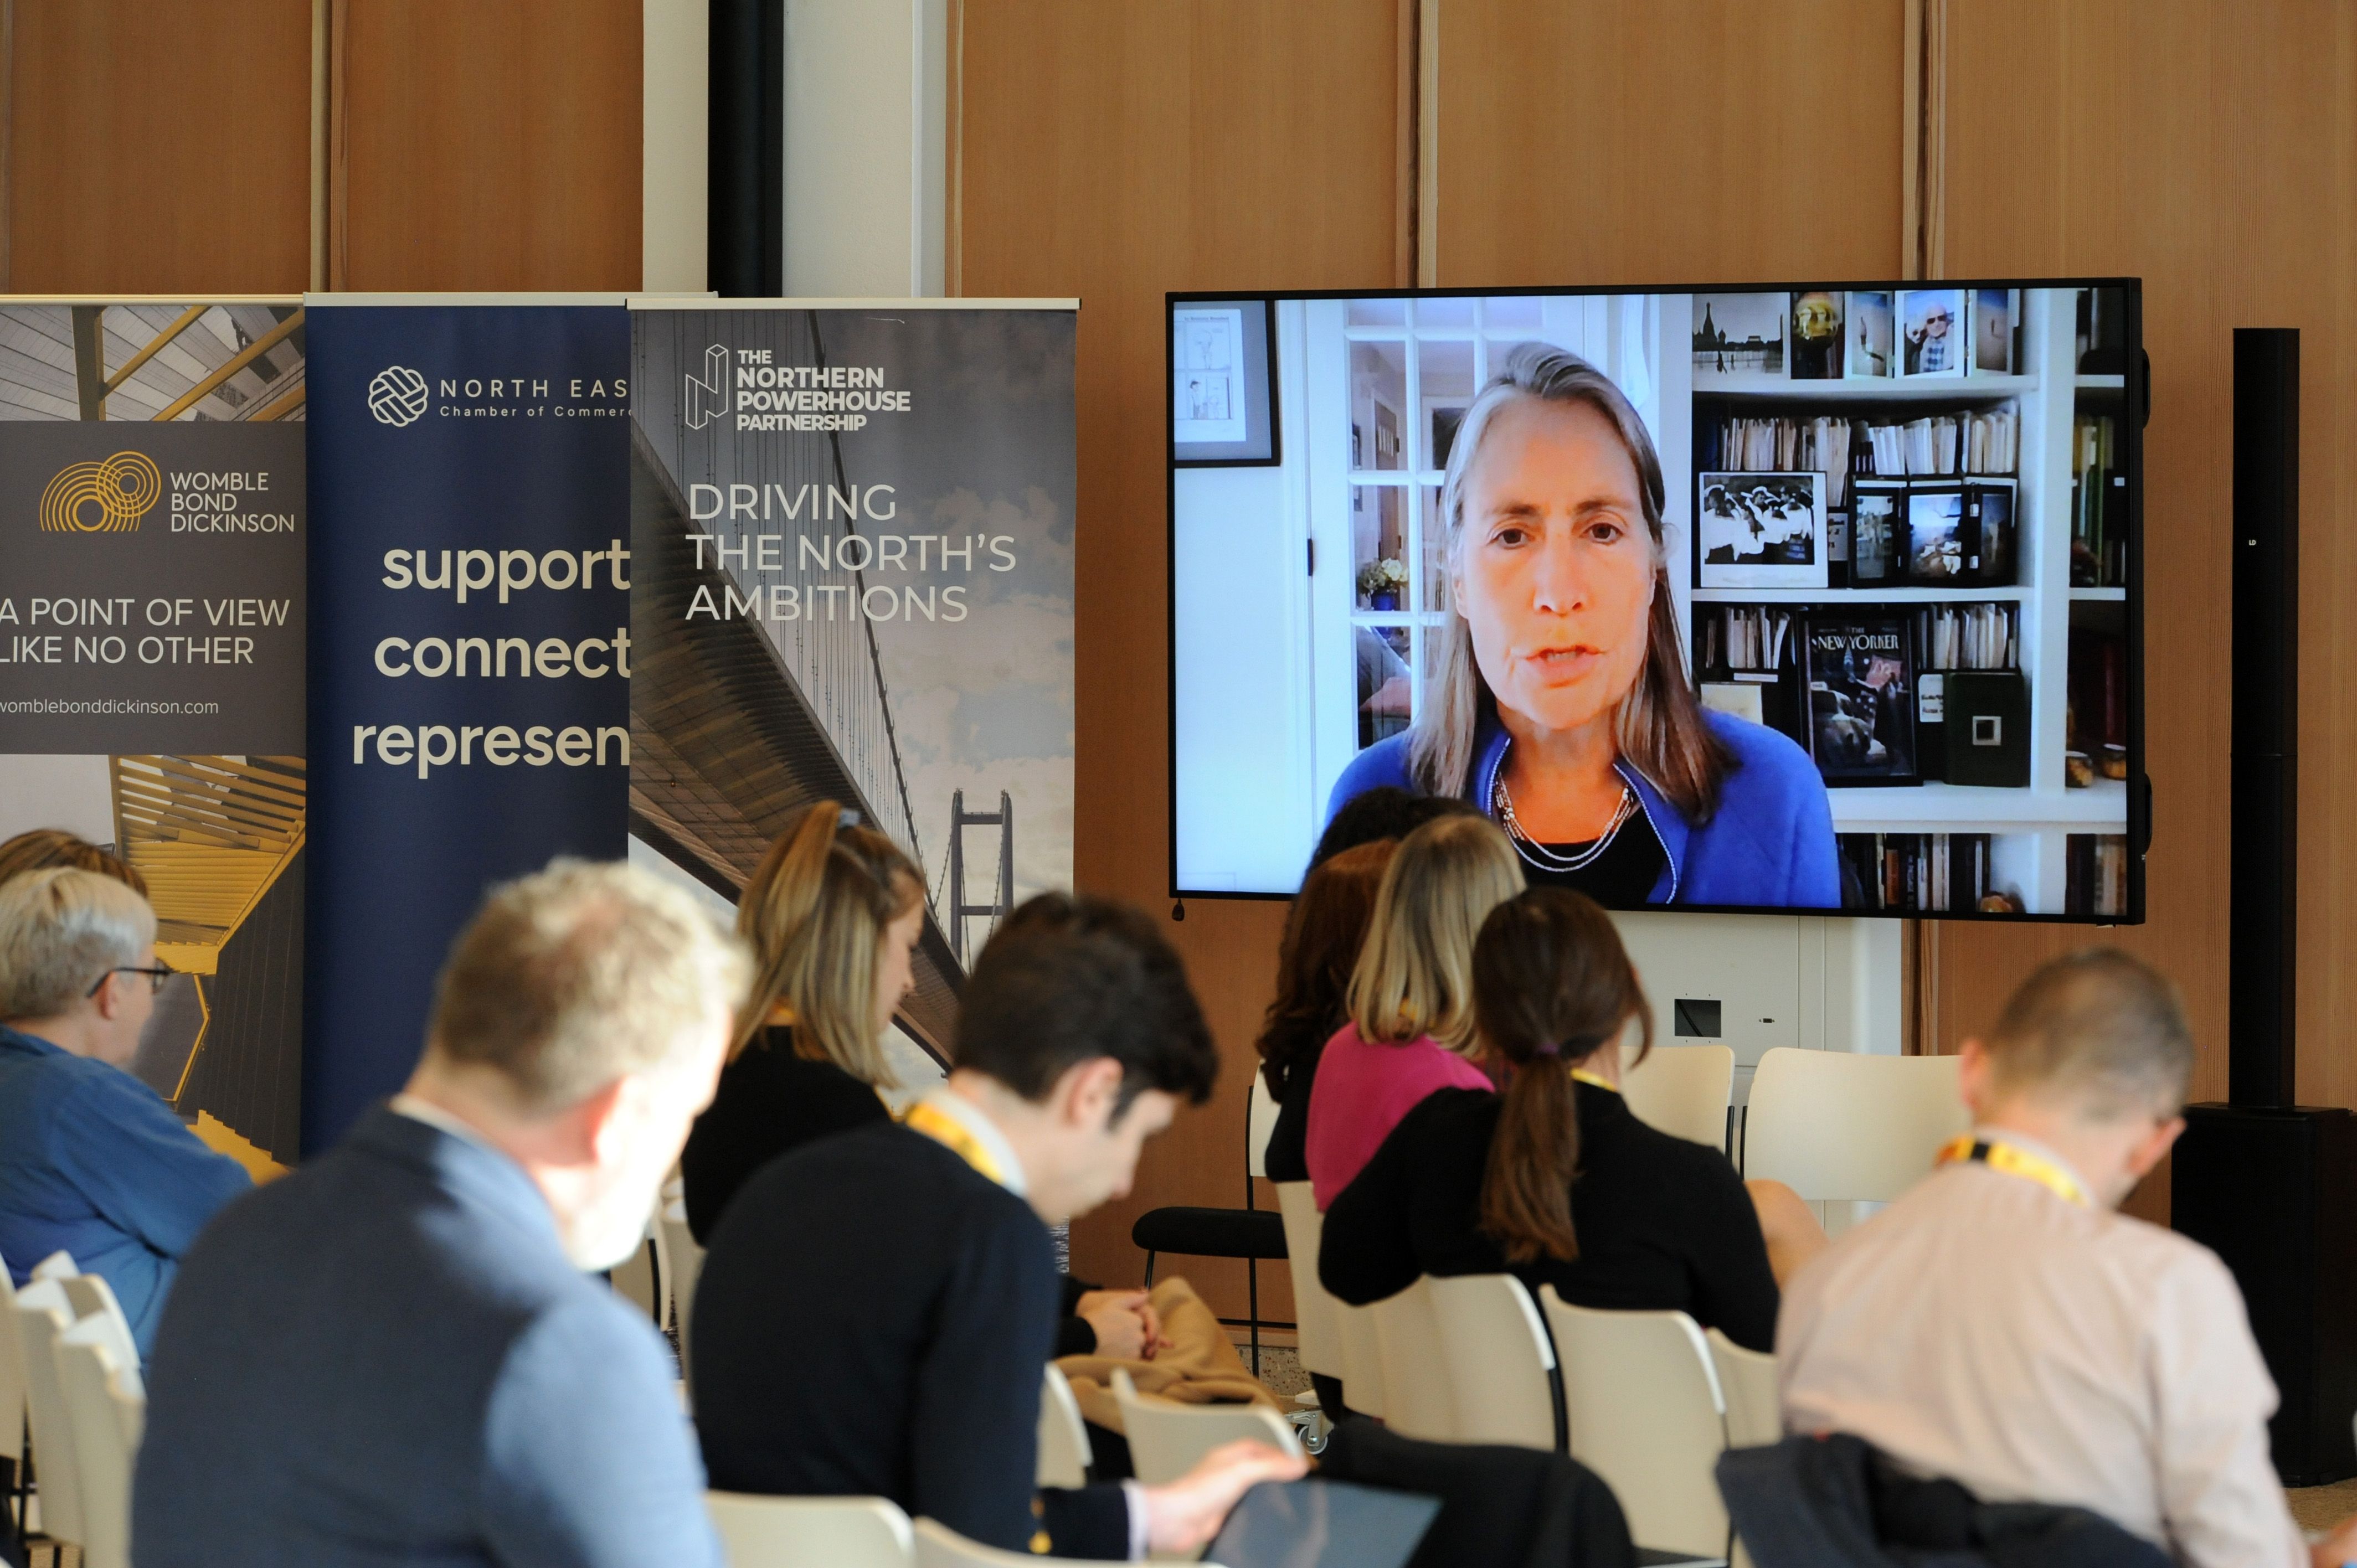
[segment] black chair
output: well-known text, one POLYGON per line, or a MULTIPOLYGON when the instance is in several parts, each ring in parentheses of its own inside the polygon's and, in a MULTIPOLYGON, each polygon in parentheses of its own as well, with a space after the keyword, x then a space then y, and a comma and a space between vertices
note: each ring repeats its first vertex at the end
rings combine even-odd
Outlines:
MULTIPOLYGON (((1276 1110, 1257 1071, 1253 1077, 1247 1104, 1245 1205, 1242 1209, 1186 1206, 1160 1207, 1143 1215, 1133 1224, 1133 1242, 1146 1252, 1146 1284, 1152 1286, 1157 1253, 1246 1260, 1250 1316, 1242 1323, 1249 1327, 1254 1375, 1260 1375, 1261 1327, 1294 1328, 1295 1323, 1260 1320, 1257 1288, 1257 1262, 1287 1259, 1288 1254, 1280 1214, 1255 1208, 1254 1181, 1265 1176, 1265 1151, 1276 1110)), ((1222 1318, 1222 1324, 1236 1325, 1238 1320, 1222 1318)))

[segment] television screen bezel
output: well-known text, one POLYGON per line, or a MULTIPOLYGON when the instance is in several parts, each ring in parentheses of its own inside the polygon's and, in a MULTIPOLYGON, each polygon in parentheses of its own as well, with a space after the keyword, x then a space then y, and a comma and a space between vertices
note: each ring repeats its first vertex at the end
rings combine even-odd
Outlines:
MULTIPOLYGON (((2143 347, 2140 276, 2087 276, 1824 279, 1657 284, 1246 290, 1176 290, 1166 293, 1162 336, 1166 488, 1166 842, 1168 895, 1179 904, 1189 899, 1291 900, 1294 892, 1185 887, 1178 883, 1177 542, 1176 489, 1181 467, 1203 466, 1176 458, 1174 313, 1182 304, 1265 302, 1273 322, 1277 304, 1291 301, 1544 296, 1690 295, 1698 294, 1898 290, 1907 287, 2120 290, 2125 306, 2120 427, 2127 487, 2127 581, 2124 595, 2127 650, 2127 908, 2124 914, 1942 912, 1685 903, 1639 906, 1621 912, 1717 914, 2090 926, 2139 925, 2147 921, 2147 859, 2151 843, 2151 784, 2146 767, 2144 669, 2144 428, 2150 416, 2150 367, 2143 347)), ((1276 394, 1276 333, 1268 336, 1273 404, 1276 394)))

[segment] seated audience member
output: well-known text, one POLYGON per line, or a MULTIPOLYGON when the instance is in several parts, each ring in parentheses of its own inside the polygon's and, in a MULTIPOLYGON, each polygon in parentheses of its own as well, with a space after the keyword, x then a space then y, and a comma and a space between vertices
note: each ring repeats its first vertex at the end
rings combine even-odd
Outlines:
POLYGON ((19 1285, 49 1253, 64 1250, 81 1271, 105 1277, 125 1314, 143 1358, 152 1349, 158 1318, 181 1259, 216 1212, 253 1186, 241 1165, 205 1147, 157 1095, 127 1070, 167 970, 155 956, 156 917, 144 897, 123 881, 92 871, 67 868, 21 872, 0 885, 0 1253, 19 1285))
POLYGON ((79 869, 110 876, 145 897, 148 891, 144 875, 124 859, 62 829, 37 829, 19 833, 0 843, 0 884, 24 872, 55 868, 79 869))
POLYGON ((1458 797, 1419 794, 1394 786, 1377 786, 1351 797, 1332 815, 1314 849, 1309 866, 1311 871, 1344 851, 1383 839, 1397 841, 1431 820, 1443 816, 1480 814, 1471 802, 1458 797))
POLYGON ((1309 1180, 1305 1144, 1309 1104, 1318 1061, 1327 1041, 1349 1021, 1346 993, 1369 927, 1380 880, 1397 846, 1394 840, 1382 839, 1340 852, 1311 870, 1289 910, 1278 958, 1277 993, 1270 1004, 1256 1045, 1268 1093, 1279 1109, 1264 1154, 1267 1178, 1280 1183, 1309 1180))
POLYGON ((2270 1463, 2266 1421, 2277 1403, 2233 1280, 2214 1254, 2178 1234, 2113 1211, 2177 1138, 2194 1047, 2173 985, 2118 950, 2093 950, 2050 962, 2017 990, 1987 1039, 1963 1045, 1963 1089, 1976 1125, 1943 1153, 1941 1167, 1885 1210, 1835 1241, 1788 1291, 1777 1338, 1784 1420, 1792 1433, 1860 1437, 1907 1475, 1955 1481, 1986 1502, 2052 1504, 2092 1510, 2194 1568, 2342 1563, 2357 1557, 2357 1519, 2310 1553, 2270 1463))
POLYGON ((636 1568, 653 1563, 716 1568, 723 1558, 703 1509, 704 1477, 676 1398, 667 1348, 644 1315, 587 1274, 631 1255, 694 1116, 709 1100, 748 976, 743 950, 681 891, 629 865, 564 861, 496 890, 455 942, 439 981, 423 1058, 403 1093, 366 1115, 338 1146, 224 1214, 190 1255, 158 1338, 134 1500, 134 1556, 142 1568, 236 1563, 307 1568, 430 1563, 636 1568))
MULTIPOLYGON (((881 1045, 895 1011, 913 986, 911 953, 927 917, 921 875, 897 844, 831 800, 807 807, 771 846, 740 896, 736 929, 755 957, 754 987, 736 1023, 730 1057, 711 1105, 697 1120, 680 1160, 687 1219, 695 1240, 706 1243, 731 1197, 763 1164, 820 1137, 892 1119, 877 1090, 898 1087, 881 1045)), ((1144 1292, 1093 1291, 1065 1275, 1057 1355, 1104 1354, 1131 1359, 1153 1355, 1161 1329, 1144 1292)))
POLYGON ((1401 1119, 1428 1094, 1444 1088, 1489 1090, 1492 1081, 1477 1061, 1469 961, 1476 933, 1489 911, 1523 888, 1520 862, 1504 833, 1478 815, 1451 815, 1416 828, 1403 840, 1382 876, 1366 940, 1353 970, 1347 996, 1350 1018, 1323 1047, 1309 1104, 1304 1152, 1316 1201, 1322 1210, 1347 1186, 1401 1119))
POLYGON ((1144 915, 1097 900, 1047 894, 1016 909, 985 947, 962 995, 956 1069, 897 1126, 872 1127, 813 1144, 765 1167, 729 1207, 702 1268, 692 1325, 695 1415, 714 1487, 782 1495, 880 1495, 992 1547, 1104 1558, 1186 1551, 1207 1541, 1242 1492, 1258 1480, 1298 1476, 1300 1462, 1250 1443, 1218 1451, 1179 1483, 1035 1492, 1036 1439, 1042 1377, 1055 1335, 1056 1271, 1049 1228, 1127 1192, 1143 1143, 1168 1124, 1181 1099, 1200 1104, 1216 1077, 1217 1055, 1178 959, 1144 915))
POLYGON ((1513 1272, 1534 1289, 1549 1283, 1567 1303, 1602 1309, 1681 1310, 1750 1348, 1767 1349, 1774 1336, 1779 1294, 1753 1202, 1722 1153, 1644 1125, 1619 1093, 1619 1038, 1633 1021, 1651 1049, 1651 1014, 1614 925, 1598 904, 1566 888, 1534 888, 1501 904, 1483 922, 1470 960, 1477 1037, 1508 1075, 1501 1091, 1442 1089, 1412 1110, 1326 1213, 1318 1268, 1328 1290, 1360 1305, 1394 1294, 1420 1276, 1513 1272))

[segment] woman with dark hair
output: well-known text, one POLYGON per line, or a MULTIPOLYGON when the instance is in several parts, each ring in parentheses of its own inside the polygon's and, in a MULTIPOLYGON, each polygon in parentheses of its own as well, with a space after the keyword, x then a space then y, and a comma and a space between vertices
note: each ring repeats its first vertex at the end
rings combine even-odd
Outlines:
POLYGON ((1499 905, 1483 923, 1472 956, 1475 1027, 1491 1062, 1507 1075, 1501 1092, 1442 1089, 1412 1110, 1326 1213, 1318 1269, 1326 1287, 1340 1300, 1361 1305, 1392 1295, 1421 1276, 1513 1272, 1534 1289, 1550 1283, 1567 1303, 1602 1309, 1680 1309, 1751 1349, 1771 1349, 1780 1294, 1753 1198, 1723 1153, 1645 1126, 1619 1093, 1619 1041, 1634 1021, 1643 1052, 1652 1048, 1650 1012, 1611 918, 1586 896, 1540 886, 1499 905))
POLYGON ((1635 409, 1609 378, 1576 355, 1541 344, 1522 344, 1469 406, 1450 449, 1441 497, 1449 615, 1422 716, 1412 728, 1362 751, 1341 774, 1329 800, 1329 817, 1363 791, 1385 785, 1467 799, 1508 832, 1533 883, 1572 887, 1619 908, 1667 903, 1837 908, 1841 887, 1829 805, 1818 770, 1800 747, 1776 730, 1702 707, 1686 677, 1666 565, 1663 479, 1652 440, 1635 409))
POLYGON ((1386 837, 1340 852, 1312 870, 1289 910, 1279 955, 1277 993, 1270 1004, 1256 1045, 1269 1094, 1280 1110, 1264 1155, 1267 1178, 1280 1183, 1309 1180, 1305 1147, 1308 1106, 1320 1054, 1327 1041, 1348 1022, 1347 991, 1371 922, 1379 884, 1398 843, 1386 837))

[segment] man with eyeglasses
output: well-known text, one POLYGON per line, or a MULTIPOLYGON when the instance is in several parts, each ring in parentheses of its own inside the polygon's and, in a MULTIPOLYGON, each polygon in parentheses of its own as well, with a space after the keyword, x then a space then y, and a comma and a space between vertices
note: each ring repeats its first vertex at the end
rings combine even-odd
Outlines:
POLYGON ((119 880, 77 868, 21 874, 0 885, 0 1253, 17 1285, 49 1254, 64 1251, 81 1271, 106 1278, 128 1320, 144 1359, 179 1261, 213 1214, 253 1186, 242 1166, 200 1144, 160 1098, 126 1070, 168 971, 155 956, 156 916, 145 898, 119 880))

